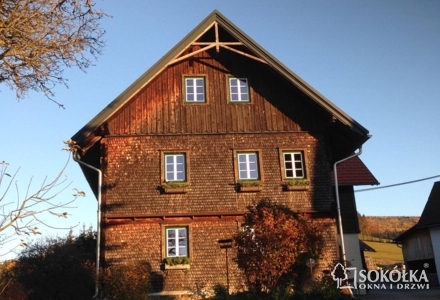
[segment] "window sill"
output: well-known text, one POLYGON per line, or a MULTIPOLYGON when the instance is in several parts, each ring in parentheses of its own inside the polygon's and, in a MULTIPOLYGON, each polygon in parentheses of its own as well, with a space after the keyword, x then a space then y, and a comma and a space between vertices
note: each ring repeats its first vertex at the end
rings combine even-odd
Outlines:
POLYGON ((239 189, 240 192, 259 192, 264 188, 261 186, 248 186, 246 187, 240 186, 239 189))
POLYGON ((304 191, 309 190, 309 186, 295 186, 285 185, 285 190, 288 191, 304 191))
POLYGON ((188 192, 188 189, 186 188, 163 188, 165 194, 184 194, 188 192))
POLYGON ((186 269, 190 269, 190 264, 185 264, 173 265, 169 265, 165 264, 164 266, 166 270, 175 270, 186 269))

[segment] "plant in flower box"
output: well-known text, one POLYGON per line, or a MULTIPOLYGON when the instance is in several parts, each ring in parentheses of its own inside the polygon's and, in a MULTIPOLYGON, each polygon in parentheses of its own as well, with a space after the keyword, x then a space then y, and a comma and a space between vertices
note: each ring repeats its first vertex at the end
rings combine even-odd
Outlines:
POLYGON ((263 184, 261 181, 257 180, 239 180, 238 183, 239 190, 242 192, 257 192, 262 190, 263 184))
POLYGON ((310 185, 310 182, 306 179, 302 179, 294 179, 286 181, 285 184, 286 190, 308 190, 310 185))
POLYGON ((186 193, 189 186, 189 184, 185 182, 164 182, 162 185, 162 187, 165 193, 186 193))

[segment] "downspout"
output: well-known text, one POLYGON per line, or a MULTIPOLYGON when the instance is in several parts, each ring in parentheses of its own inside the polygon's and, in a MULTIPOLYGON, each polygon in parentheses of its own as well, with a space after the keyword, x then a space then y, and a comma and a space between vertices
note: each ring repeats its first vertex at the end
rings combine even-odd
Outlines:
POLYGON ((335 162, 333 168, 335 184, 336 202, 337 206, 338 220, 338 225, 340 236, 342 255, 344 267, 346 264, 346 255, 344 237, 342 223, 341 209, 340 205, 339 192, 338 182, 337 171, 337 165, 345 161, 357 156, 361 155, 362 151, 362 146, 360 146, 359 149, 358 153, 356 153, 339 161, 335 162))
POLYGON ((90 165, 76 158, 76 156, 74 152, 73 155, 73 160, 80 164, 97 172, 98 172, 98 191, 97 198, 98 202, 97 221, 97 230, 96 253, 96 270, 95 289, 95 293, 92 299, 96 299, 99 295, 99 287, 98 283, 100 264, 100 260, 101 226, 101 202, 102 196, 101 198, 102 178, 102 172, 101 170, 90 165))

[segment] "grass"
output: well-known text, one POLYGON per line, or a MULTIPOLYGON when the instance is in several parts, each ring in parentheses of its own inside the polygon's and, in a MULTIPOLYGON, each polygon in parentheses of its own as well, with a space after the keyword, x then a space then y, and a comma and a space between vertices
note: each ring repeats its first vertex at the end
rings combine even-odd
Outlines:
POLYGON ((402 249, 393 243, 389 243, 375 242, 363 241, 369 246, 376 250, 376 252, 364 252, 366 258, 370 257, 376 265, 387 265, 399 263, 403 263, 403 258, 402 249))

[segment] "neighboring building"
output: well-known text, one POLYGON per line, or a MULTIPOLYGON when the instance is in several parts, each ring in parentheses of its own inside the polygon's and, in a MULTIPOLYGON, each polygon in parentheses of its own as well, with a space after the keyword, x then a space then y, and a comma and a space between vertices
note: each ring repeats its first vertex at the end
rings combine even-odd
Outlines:
MULTIPOLYGON (((360 233, 360 229, 358 219, 358 215, 355 198, 354 186, 365 185, 378 185, 379 183, 374 176, 360 159, 359 157, 354 157, 343 162, 337 166, 337 173, 342 221, 343 234, 344 240, 346 259, 349 263, 351 268, 356 266, 357 270, 367 269, 367 265, 365 261, 364 252, 365 248, 369 251, 373 250, 359 240, 358 235, 360 233)), ((366 289, 359 289, 354 292, 362 295, 366 294, 366 289)), ((348 277, 353 278, 354 272, 351 272, 348 277)), ((334 175, 332 171, 332 181, 334 184, 334 175)))
POLYGON ((439 270, 440 266, 440 182, 435 182, 418 223, 397 237, 395 241, 402 244, 402 250, 406 267, 408 270, 425 270, 431 285, 438 285, 440 281, 440 274, 439 270))
MULTIPOLYGON (((81 167, 93 191, 99 196, 98 189, 102 191, 102 227, 101 256, 103 264, 116 264, 131 261, 147 261, 153 270, 152 283, 156 295, 179 294, 202 289, 210 289, 217 284, 228 285, 231 291, 245 289, 243 277, 233 260, 233 248, 228 252, 221 243, 227 240, 240 229, 246 207, 258 200, 267 197, 311 218, 325 228, 323 235, 325 243, 318 270, 328 267, 338 256, 337 232, 333 184, 331 177, 333 163, 351 155, 370 137, 368 131, 287 68, 218 12, 214 11, 166 55, 71 138, 81 147, 81 167), (164 258, 190 257, 190 265, 169 266, 164 264, 164 258), (294 179, 306 179, 311 184, 295 191, 286 185, 294 179), (98 173, 83 164, 100 169, 103 174, 100 187, 98 173), (239 183, 257 183, 261 186, 241 188, 239 183)), ((355 199, 343 200, 353 206, 355 199)))

